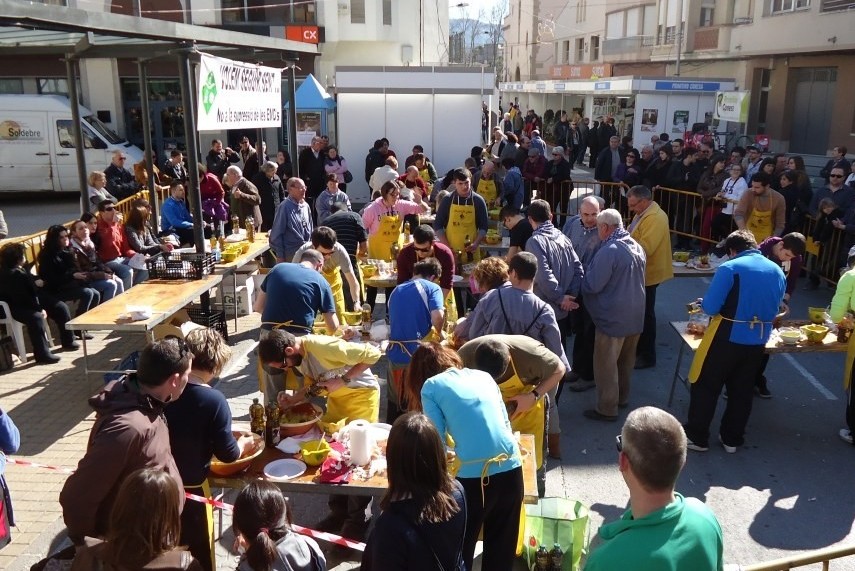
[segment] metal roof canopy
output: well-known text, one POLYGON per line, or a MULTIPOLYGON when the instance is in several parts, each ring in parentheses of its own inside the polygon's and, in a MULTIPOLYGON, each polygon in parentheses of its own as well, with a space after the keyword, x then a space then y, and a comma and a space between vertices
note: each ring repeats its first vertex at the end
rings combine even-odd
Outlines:
MULTIPOLYGON (((86 58, 137 59, 141 92, 147 93, 146 62, 156 58, 175 57, 178 63, 187 147, 189 186, 187 194, 194 216, 194 240, 197 252, 204 253, 204 233, 198 173, 192 162, 201 160, 197 144, 195 75, 191 66, 200 52, 236 60, 285 62, 287 55, 297 52, 318 54, 317 46, 289 40, 154 19, 9 0, 0 0, 0 56, 31 55, 64 55, 72 113, 72 122, 83 208, 89 210, 87 177, 76 80, 78 59, 86 58)), ((154 181, 148 97, 141 97, 145 153, 149 181, 154 181)), ((155 224, 158 211, 157 192, 150 192, 155 224)), ((203 306, 208 306, 207 294, 203 299, 203 306)))

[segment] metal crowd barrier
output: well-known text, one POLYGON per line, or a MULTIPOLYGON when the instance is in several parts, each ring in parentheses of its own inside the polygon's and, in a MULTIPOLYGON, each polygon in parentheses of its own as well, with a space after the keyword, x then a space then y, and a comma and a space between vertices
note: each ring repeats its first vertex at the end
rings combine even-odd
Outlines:
POLYGON ((789 571, 790 569, 808 566, 817 563, 822 563, 822 571, 829 571, 831 560, 838 559, 855 555, 855 546, 851 546, 841 547, 833 547, 816 550, 801 555, 783 558, 766 562, 748 565, 742 565, 735 567, 740 571, 789 571))
MULTIPOLYGON (((653 198, 668 215, 671 233, 675 236, 700 241, 705 252, 737 228, 733 220, 719 215, 722 204, 705 199, 699 193, 657 186, 653 191, 653 198)), ((557 224, 563 224, 565 218, 576 214, 582 199, 592 194, 604 198, 606 206, 617 209, 628 224, 632 217, 626 198, 627 185, 622 183, 602 182, 591 179, 579 179, 559 184, 525 182, 526 206, 533 197, 547 200, 553 208, 557 224)), ((832 283, 838 282, 841 269, 846 265, 848 250, 855 242, 855 236, 849 237, 846 232, 835 228, 831 230, 830 238, 820 245, 811 239, 816 229, 816 219, 806 214, 803 220, 794 230, 802 233, 808 240, 804 270, 817 279, 832 283)))

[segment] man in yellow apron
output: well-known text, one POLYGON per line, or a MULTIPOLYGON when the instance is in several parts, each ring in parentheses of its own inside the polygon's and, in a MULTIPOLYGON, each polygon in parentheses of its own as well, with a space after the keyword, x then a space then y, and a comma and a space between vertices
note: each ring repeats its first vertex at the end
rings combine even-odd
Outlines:
MULTIPOLYGON (((303 376, 309 386, 288 397, 281 393, 278 403, 284 408, 305 400, 308 392, 325 392, 327 397, 326 411, 321 420, 327 423, 347 423, 360 419, 373 423, 378 422, 380 386, 370 368, 381 356, 380 350, 367 343, 351 343, 335 337, 318 335, 295 336, 282 330, 274 330, 259 345, 259 359, 270 367, 283 369, 296 368, 303 376)), ((370 496, 332 495, 329 500, 330 514, 313 528, 318 530, 336 533, 357 541, 363 541, 369 524, 364 514, 371 500, 370 496)))
POLYGON ((489 224, 489 220, 486 201, 483 197, 472 191, 471 175, 467 168, 454 169, 453 176, 455 191, 443 200, 437 210, 434 226, 439 241, 449 247, 457 255, 459 251, 464 264, 480 261, 480 245, 486 235, 489 224))
POLYGON ((746 230, 738 230, 728 235, 724 246, 731 258, 718 268, 702 301, 703 311, 713 317, 695 354, 689 373, 691 385, 688 420, 685 426, 689 449, 702 452, 709 449, 709 429, 722 388, 726 386, 728 398, 719 433, 719 440, 726 451, 731 454, 744 443, 744 432, 751 410, 756 375, 761 366, 766 344, 772 332, 772 324, 782 302, 787 282, 780 266, 769 260, 758 250, 752 234, 746 230))
MULTIPOLYGON (((323 255, 316 250, 308 249, 301 254, 299 264, 280 263, 270 270, 261 285, 252 310, 262 314, 259 341, 263 340, 272 330, 281 329, 296 335, 304 335, 312 331, 316 316, 320 312, 329 331, 335 331, 339 325, 332 290, 328 282, 319 274, 324 262, 323 255)), ((279 391, 287 388, 296 389, 296 377, 292 371, 288 371, 287 379, 278 369, 268 369, 259 359, 258 364, 259 388, 268 400, 276 397, 279 391)))
POLYGON ((771 236, 780 236, 784 229, 786 220, 786 203, 784 197, 776 191, 770 188, 771 176, 764 172, 757 172, 751 178, 749 191, 743 194, 734 210, 733 218, 739 230, 746 229, 752 232, 757 244, 771 236))
POLYGON ((413 241, 404 247, 399 254, 397 262, 397 283, 401 284, 411 280, 414 276, 413 270, 416 262, 429 258, 435 258, 441 266, 441 274, 438 281, 445 301, 445 320, 452 323, 458 319, 458 313, 453 289, 453 282, 456 268, 454 254, 448 246, 437 241, 434 229, 430 226, 425 224, 413 229, 413 241))
POLYGON ((544 444, 546 406, 543 397, 557 386, 566 370, 559 357, 538 341, 523 335, 486 335, 465 343, 458 352, 466 367, 482 370, 493 376, 499 386, 503 399, 508 407, 512 430, 535 435, 536 464, 538 469, 538 489, 541 497, 545 489, 544 444))
POLYGON ((298 262, 303 252, 309 249, 314 249, 321 253, 324 258, 324 263, 320 271, 329 284, 333 294, 338 319, 340 323, 345 323, 344 312, 348 310, 345 305, 342 272, 347 281, 354 304, 351 310, 356 311, 361 311, 361 303, 360 288, 349 256, 345 248, 338 243, 335 231, 328 227, 320 226, 312 231, 311 240, 298 249, 294 258, 294 262, 298 262))
POLYGON ((412 279, 398 285, 393 291, 387 303, 390 328, 390 337, 387 355, 389 363, 387 367, 387 405, 386 422, 392 424, 407 408, 403 395, 404 377, 408 369, 413 353, 421 341, 439 341, 438 331, 442 331, 444 319, 444 302, 441 288, 435 283, 443 272, 440 264, 434 257, 417 261, 412 271, 413 275, 412 279))
POLYGON ((495 166, 493 162, 487 161, 479 172, 474 175, 473 185, 477 193, 484 199, 488 206, 488 208, 493 207, 497 207, 501 204, 499 199, 504 195, 502 181, 495 175, 495 166))

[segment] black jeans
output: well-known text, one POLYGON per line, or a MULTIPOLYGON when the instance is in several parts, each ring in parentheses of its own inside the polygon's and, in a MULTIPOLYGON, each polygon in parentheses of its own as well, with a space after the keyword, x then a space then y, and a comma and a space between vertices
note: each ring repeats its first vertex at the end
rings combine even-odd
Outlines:
POLYGON ((458 478, 464 489, 468 512, 463 548, 463 558, 467 569, 471 569, 474 557, 474 550, 483 524, 483 549, 481 569, 493 571, 509 571, 513 569, 524 489, 522 468, 516 468, 490 476, 483 488, 484 499, 482 501, 482 482, 480 478, 458 478))
POLYGON ((572 371, 584 380, 594 380, 593 362, 595 327, 592 319, 584 304, 584 299, 580 297, 576 300, 579 304, 579 308, 570 313, 572 320, 575 336, 572 354, 572 371))
POLYGON ((707 446, 709 441, 709 426, 714 416, 717 403, 722 387, 726 386, 728 398, 719 433, 723 441, 730 446, 741 446, 744 442, 744 433, 752 408, 755 379, 761 363, 765 347, 761 345, 741 345, 728 341, 730 328, 720 328, 710 348, 698 380, 691 386, 688 419, 685 429, 687 437, 694 443, 701 446, 707 446))
POLYGON ((643 330, 639 339, 636 351, 636 357, 656 364, 656 316, 655 311, 656 295, 658 284, 645 286, 645 295, 646 293, 643 330))
MULTIPOLYGON (((46 322, 42 318, 41 313, 29 308, 19 308, 13 305, 9 307, 13 319, 22 323, 26 326, 27 331, 33 350, 36 359, 44 359, 50 352, 46 322)), ((63 302, 43 292, 39 292, 39 301, 50 319, 54 320, 59 328, 62 346, 70 346, 74 341, 73 333, 65 328, 66 323, 71 320, 68 306, 63 302)))

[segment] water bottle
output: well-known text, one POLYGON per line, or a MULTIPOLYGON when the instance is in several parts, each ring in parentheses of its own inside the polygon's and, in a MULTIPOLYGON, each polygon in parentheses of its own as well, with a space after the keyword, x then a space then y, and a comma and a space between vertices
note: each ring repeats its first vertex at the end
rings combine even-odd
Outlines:
POLYGON ((550 563, 550 553, 544 545, 540 545, 535 555, 535 562, 537 571, 550 571, 551 567, 550 563))
POLYGON ((554 571, 561 571, 562 567, 563 556, 564 554, 559 543, 554 543, 553 548, 550 553, 552 569, 554 571))

